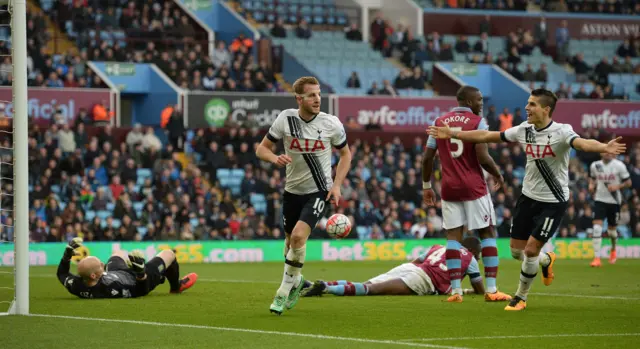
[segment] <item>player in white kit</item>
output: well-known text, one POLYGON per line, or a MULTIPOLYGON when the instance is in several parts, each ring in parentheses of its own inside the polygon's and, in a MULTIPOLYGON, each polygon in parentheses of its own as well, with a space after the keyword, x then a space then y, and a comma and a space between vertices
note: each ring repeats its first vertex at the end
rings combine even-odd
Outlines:
POLYGON ((337 117, 320 111, 321 93, 318 80, 313 77, 301 77, 293 85, 298 109, 286 109, 279 114, 256 151, 258 158, 281 167, 286 165, 286 180, 283 198, 283 222, 285 233, 285 262, 283 280, 270 307, 270 312, 281 315, 285 308, 290 309, 296 305, 305 282, 301 273, 306 253, 306 242, 312 230, 323 216, 327 205, 332 202, 337 205, 341 196, 340 186, 350 170, 351 155, 343 125, 337 117), (340 158, 336 170, 335 180, 331 179, 332 171, 331 160, 333 147, 338 149, 340 158), (281 140, 283 141, 285 154, 277 155, 273 153, 274 145, 281 140))
POLYGON ((609 263, 615 264, 617 256, 616 252, 617 232, 617 227, 622 199, 621 189, 630 187, 632 183, 629 173, 624 163, 610 154, 602 154, 602 160, 593 162, 590 167, 590 175, 593 181, 590 185, 590 189, 595 189, 594 202, 595 200, 595 215, 593 223, 593 241, 594 259, 591 264, 592 267, 601 267, 602 226, 604 219, 607 219, 608 226, 607 231, 612 243, 610 252, 609 263))
POLYGON ((524 147, 527 158, 522 194, 517 201, 512 222, 510 243, 512 255, 515 259, 523 260, 518 290, 505 310, 518 311, 525 309, 527 297, 533 280, 537 274, 539 266, 542 267, 542 278, 545 285, 550 285, 555 277, 552 268, 556 258, 553 252, 540 254, 542 247, 552 237, 559 226, 567 208, 569 197, 569 175, 568 171, 571 147, 580 151, 601 153, 620 154, 626 150, 626 145, 619 143, 620 137, 605 144, 595 140, 580 138, 573 130, 571 125, 554 122, 552 116, 557 100, 553 92, 543 89, 532 90, 526 106, 527 121, 504 132, 495 132, 483 130, 467 131, 454 131, 446 125, 442 127, 430 126, 429 135, 439 138, 455 138, 466 142, 481 143, 518 142, 524 147))

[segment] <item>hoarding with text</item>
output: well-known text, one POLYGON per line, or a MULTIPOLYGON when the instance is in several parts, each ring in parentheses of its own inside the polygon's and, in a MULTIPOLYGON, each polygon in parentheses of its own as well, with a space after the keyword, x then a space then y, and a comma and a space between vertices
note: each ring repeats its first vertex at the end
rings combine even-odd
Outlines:
MULTIPOLYGON (((87 243, 81 249, 79 259, 92 255, 106 261, 114 252, 139 250, 143 252, 148 259, 165 249, 175 249, 179 263, 234 263, 279 262, 283 261, 283 241, 167 241, 165 242, 103 242, 87 243)), ((341 240, 308 240, 306 261, 412 261, 434 244, 446 245, 446 239, 426 239, 424 240, 398 240, 376 241, 341 240)), ((590 240, 558 239, 545 245, 545 251, 555 251, 559 259, 593 259, 593 248, 590 240)), ((58 265, 67 244, 62 243, 31 243, 30 248, 30 265, 58 265)), ((619 259, 640 259, 640 239, 618 240, 617 255, 619 259)), ((14 253, 12 244, 0 244, 0 266, 14 266, 14 253)), ((499 258, 511 259, 509 239, 498 239, 499 258)), ((601 255, 605 258, 610 254, 610 246, 606 241, 601 250, 601 255)))

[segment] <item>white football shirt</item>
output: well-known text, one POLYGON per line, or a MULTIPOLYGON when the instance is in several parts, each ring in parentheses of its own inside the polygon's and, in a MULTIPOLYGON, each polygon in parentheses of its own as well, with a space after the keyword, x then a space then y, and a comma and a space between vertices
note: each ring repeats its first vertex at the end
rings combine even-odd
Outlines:
POLYGON ((519 142, 524 148, 527 158, 522 194, 530 198, 542 202, 567 202, 569 198, 569 175, 568 171, 570 156, 570 150, 575 139, 579 137, 573 130, 572 125, 552 122, 541 130, 536 130, 535 126, 526 122, 511 128, 501 133, 502 141, 519 142))
POLYGON ((610 192, 607 185, 612 184, 618 185, 629 179, 630 175, 625 165, 621 160, 614 159, 606 163, 602 160, 593 162, 590 167, 590 176, 597 180, 597 185, 594 200, 605 203, 621 205, 622 199, 622 195, 620 191, 610 192))
POLYGON ((331 163, 332 147, 340 149, 347 145, 346 133, 343 124, 336 116, 321 112, 309 121, 303 120, 298 113, 298 109, 286 109, 280 113, 270 128, 267 136, 273 143, 283 140, 285 153, 291 157, 292 161, 286 168, 286 176, 285 191, 299 195, 311 194, 320 191, 329 191, 333 184, 331 163))

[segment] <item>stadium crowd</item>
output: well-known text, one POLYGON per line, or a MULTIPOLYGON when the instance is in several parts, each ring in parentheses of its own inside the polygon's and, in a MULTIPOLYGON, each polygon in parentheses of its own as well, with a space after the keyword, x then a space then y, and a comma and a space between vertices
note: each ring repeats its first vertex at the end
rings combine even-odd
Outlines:
POLYGON ((172 1, 133 1, 121 2, 121 6, 111 3, 106 8, 102 3, 91 1, 86 2, 78 1, 73 2, 57 1, 49 14, 61 29, 76 40, 77 46, 81 48, 82 60, 112 61, 140 63, 154 63, 182 88, 195 90, 253 92, 282 92, 274 74, 264 61, 257 62, 252 54, 254 41, 241 33, 229 46, 223 41, 217 41, 213 52, 207 53, 208 36, 172 1))
MULTIPOLYGON (((30 212, 29 217, 31 241, 67 241, 79 235, 88 241, 141 240, 234 240, 283 238, 280 222, 284 172, 257 160, 253 150, 263 135, 256 129, 234 128, 225 133, 215 129, 197 130, 190 144, 199 161, 187 163, 180 160, 180 154, 166 140, 163 134, 137 127, 131 130, 121 143, 110 127, 101 128, 90 137, 83 123, 74 127, 53 125, 46 130, 31 126, 29 141, 30 212), (222 183, 217 173, 220 168, 244 169, 244 175, 236 190, 222 183), (259 210, 251 204, 253 194, 263 194, 267 200, 264 210, 259 210)), ((386 144, 379 140, 371 144, 351 138, 351 147, 354 155, 351 172, 342 186, 343 201, 334 210, 351 216, 355 229, 349 238, 360 239, 426 238, 443 236, 440 203, 435 207, 425 207, 421 201, 421 160, 425 139, 416 138, 412 147, 404 147, 399 137, 386 144)), ((508 236, 512 209, 519 194, 526 157, 519 147, 491 145, 489 151, 504 172, 506 187, 493 194, 498 220, 495 226, 500 236, 508 236)), ((560 236, 576 237, 592 228, 592 212, 586 167, 597 158, 578 152, 571 163, 571 206, 560 229, 560 236)), ((640 236, 640 143, 635 143, 624 158, 634 181, 634 189, 626 193, 627 201, 622 207, 621 224, 624 236, 640 236)), ((12 221, 8 211, 3 210, 0 240, 12 240, 12 221)), ((12 207, 12 183, 4 181, 2 188, 2 207, 12 207)), ((313 238, 327 238, 321 223, 313 233, 313 238)), ((435 189, 439 191, 440 171, 434 171, 435 189)), ((1 154, 3 162, 10 162, 11 152, 1 154)), ((2 166, 3 171, 11 171, 10 166, 2 166)), ((597 137, 606 135, 590 134, 597 137)))
MULTIPOLYGON (((543 52, 547 49, 546 32, 541 32, 540 25, 526 30, 522 28, 504 38, 504 50, 494 57, 489 49, 490 43, 488 32, 491 24, 490 18, 479 39, 471 43, 465 35, 459 36, 454 45, 444 41, 441 35, 437 32, 426 34, 424 43, 412 36, 410 29, 401 25, 394 31, 387 21, 380 19, 381 30, 374 20, 372 27, 373 47, 376 48, 378 38, 384 37, 381 50, 387 50, 385 55, 397 55, 407 68, 400 72, 394 84, 395 89, 424 89, 424 82, 431 82, 428 73, 422 70, 422 62, 439 62, 454 61, 454 54, 467 56, 470 63, 483 64, 496 64, 518 80, 530 83, 532 87, 534 82, 546 82, 551 79, 547 64, 543 63, 536 67, 529 63, 525 64, 524 56, 530 56, 537 48, 543 52), (422 82, 414 85, 412 82, 417 80, 422 82)), ((572 91, 570 84, 560 86, 557 92, 562 98, 577 99, 624 99, 625 95, 617 95, 609 81, 609 74, 640 74, 640 64, 634 64, 631 58, 640 57, 640 36, 636 36, 624 41, 610 57, 603 57, 598 64, 591 66, 585 61, 583 52, 569 58, 568 50, 570 38, 566 33, 566 39, 557 39, 557 41, 564 40, 564 44, 558 46, 556 60, 558 64, 568 64, 574 71, 577 82, 584 83, 578 91, 572 91), (596 87, 587 94, 585 84, 592 84, 596 87)), ((557 36, 564 37, 563 28, 559 28, 557 36)))
MULTIPOLYGON (((451 8, 480 10, 526 11, 529 4, 535 4, 545 11, 550 12, 573 12, 603 14, 623 14, 627 15, 640 14, 640 4, 636 1, 617 0, 603 1, 567 0, 432 0, 431 3, 435 8, 451 8)), ((428 4, 423 0, 416 0, 421 4, 428 4)))
MULTIPOLYGON (((29 13, 29 56, 30 86, 63 87, 104 87, 103 82, 85 64, 87 60, 155 63, 182 88, 196 90, 252 92, 279 92, 283 90, 265 61, 256 62, 253 53, 253 40, 241 34, 228 45, 222 41, 217 42, 212 53, 207 54, 207 36, 173 1, 136 1, 110 3, 106 7, 96 1, 55 1, 46 14, 82 48, 77 55, 71 52, 50 56, 42 43, 50 39, 45 28, 45 19, 41 13, 29 13)), ((372 47, 387 57, 396 56, 406 66, 392 82, 378 82, 370 87, 370 94, 396 94, 399 89, 428 89, 431 80, 427 69, 423 69, 423 62, 454 61, 455 55, 465 55, 472 63, 495 63, 523 82, 546 82, 549 74, 547 65, 534 66, 522 64, 523 56, 530 55, 537 46, 546 53, 546 26, 538 24, 531 28, 523 28, 506 36, 504 51, 494 57, 488 50, 487 34, 492 27, 492 19, 488 18, 480 25, 483 35, 479 41, 471 42, 463 35, 454 42, 444 42, 441 33, 427 33, 424 38, 416 38, 411 27, 400 24, 395 26, 379 12, 369 27, 372 47)), ((626 97, 615 93, 608 81, 608 75, 618 73, 640 73, 640 64, 633 65, 630 58, 640 56, 640 38, 631 38, 616 51, 593 67, 585 63, 581 54, 571 57, 566 49, 571 38, 568 32, 564 35, 560 27, 555 34, 560 45, 555 61, 562 63, 566 62, 575 70, 577 81, 587 84, 593 83, 597 87, 573 91, 569 85, 559 87, 557 93, 565 98, 618 99, 626 97)), ((624 13, 637 9, 640 5, 617 2, 595 5, 569 1, 564 5, 573 10, 624 13)), ((447 7, 470 8, 492 8, 517 10, 526 5, 527 1, 446 1, 447 7)), ((303 20, 296 27, 296 35, 302 39, 312 36, 312 27, 303 20)), ((360 40, 362 35, 356 24, 343 29, 348 40, 360 40)), ((271 28, 272 36, 279 37, 286 34, 282 20, 276 20, 271 28)), ((0 83, 10 86, 11 74, 1 73, 0 83)), ((348 87, 360 86, 358 79, 344 79, 348 87)), ((0 65, 11 64, 7 59, 0 65)), ((543 8, 551 4, 542 2, 543 8)))
MULTIPOLYGON (((53 38, 47 29, 45 15, 39 11, 35 11, 28 7, 27 12, 27 56, 28 86, 58 88, 66 87, 73 88, 102 88, 107 87, 101 80, 86 64, 88 56, 84 53, 74 55, 71 51, 61 55, 51 55, 47 53, 47 43, 53 38)), ((11 86, 13 82, 12 65, 10 54, 10 47, 6 40, 0 40, 0 54, 2 58, 0 62, 0 86, 11 86)), ((4 23, 1 27, 6 30, 6 35, 10 36, 10 27, 4 25, 9 23, 10 19, 7 13, 0 13, 0 23, 4 23)))

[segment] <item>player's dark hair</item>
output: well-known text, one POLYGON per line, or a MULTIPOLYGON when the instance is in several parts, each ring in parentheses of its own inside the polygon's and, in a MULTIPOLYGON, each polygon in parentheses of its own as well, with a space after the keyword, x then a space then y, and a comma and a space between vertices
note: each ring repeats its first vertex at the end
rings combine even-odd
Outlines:
POLYGON ((558 98, 553 92, 545 89, 534 89, 531 93, 531 95, 539 99, 540 104, 543 108, 548 106, 550 109, 549 115, 551 118, 555 109, 558 98))
POLYGON ((482 249, 480 240, 477 237, 473 236, 467 236, 462 242, 463 247, 464 247, 471 252, 475 257, 479 257, 482 249))
POLYGON ((479 92, 479 89, 475 87, 468 85, 464 86, 463 86, 457 91, 456 96, 457 101, 460 102, 468 101, 472 99, 472 94, 475 93, 479 92))

